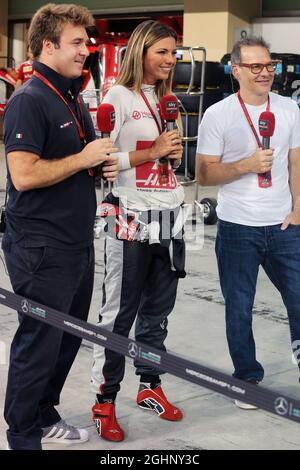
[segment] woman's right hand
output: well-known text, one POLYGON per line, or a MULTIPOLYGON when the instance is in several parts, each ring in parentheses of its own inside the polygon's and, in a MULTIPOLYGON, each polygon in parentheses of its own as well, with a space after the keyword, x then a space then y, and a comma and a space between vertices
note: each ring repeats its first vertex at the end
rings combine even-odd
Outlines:
POLYGON ((180 153, 181 150, 182 152, 181 138, 179 135, 178 130, 174 130, 170 131, 165 131, 156 138, 153 145, 150 150, 150 159, 155 160, 160 158, 165 157, 172 153, 180 153))

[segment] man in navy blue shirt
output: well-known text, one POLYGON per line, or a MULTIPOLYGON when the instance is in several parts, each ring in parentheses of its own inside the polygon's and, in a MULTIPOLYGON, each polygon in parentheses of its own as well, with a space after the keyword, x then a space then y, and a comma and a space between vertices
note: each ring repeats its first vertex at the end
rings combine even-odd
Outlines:
MULTIPOLYGON (((110 154, 117 151, 110 138, 96 140, 91 118, 79 94, 82 82, 81 75, 85 60, 88 55, 86 27, 93 25, 93 18, 87 9, 81 6, 48 4, 37 11, 32 20, 29 32, 29 44, 35 60, 33 77, 13 95, 7 107, 4 120, 4 137, 8 168, 9 199, 7 207, 7 227, 2 244, 13 290, 18 294, 49 306, 83 320, 87 319, 93 287, 94 266, 93 229, 96 206, 93 167, 103 163, 103 175, 110 181, 114 181, 117 174, 117 158, 110 154)), ((25 449, 41 449, 42 443, 53 442, 65 444, 85 442, 88 438, 88 431, 66 424, 54 407, 59 404, 60 393, 81 343, 79 338, 47 325, 19 312, 19 326, 12 343, 5 407, 5 418, 9 427, 7 434, 9 448, 14 450, 25 449)))

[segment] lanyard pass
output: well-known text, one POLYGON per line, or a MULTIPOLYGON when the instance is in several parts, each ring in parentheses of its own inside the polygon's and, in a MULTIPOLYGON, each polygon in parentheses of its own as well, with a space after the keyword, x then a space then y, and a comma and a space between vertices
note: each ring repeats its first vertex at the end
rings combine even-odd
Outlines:
MULTIPOLYGON (((238 98, 243 111, 246 118, 254 136, 257 142, 259 148, 263 148, 261 141, 257 133, 250 116, 248 111, 242 98, 240 95, 240 92, 238 92, 237 95, 238 98)), ((258 186, 261 188, 267 188, 272 186, 272 178, 271 171, 266 172, 258 174, 258 186)), ((268 100, 266 110, 268 113, 270 110, 270 99, 268 95, 268 100)))

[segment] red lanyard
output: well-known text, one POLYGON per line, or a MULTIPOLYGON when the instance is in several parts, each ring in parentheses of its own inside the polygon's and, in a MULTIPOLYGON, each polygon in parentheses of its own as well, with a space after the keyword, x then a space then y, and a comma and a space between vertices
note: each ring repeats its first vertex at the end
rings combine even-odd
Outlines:
MULTIPOLYGON (((55 92, 58 97, 62 100, 70 112, 74 120, 77 127, 80 138, 83 142, 85 139, 85 133, 84 129, 78 120, 75 114, 64 97, 61 94, 55 87, 52 83, 41 74, 35 70, 33 74, 35 76, 39 79, 51 89, 55 92)), ((79 97, 77 97, 77 102, 80 112, 82 124, 83 124, 83 116, 81 104, 79 97)))
MULTIPOLYGON (((252 131, 256 139, 257 143, 260 148, 262 148, 262 144, 260 139, 257 133, 250 116, 243 100, 241 96, 240 95, 240 91, 238 91, 237 96, 238 98, 244 113, 252 131)), ((268 95, 268 101, 266 110, 267 112, 270 111, 270 99, 268 95)))
POLYGON ((143 99, 151 114, 155 122, 158 129, 159 134, 161 134, 162 133, 164 129, 164 125, 162 120, 161 119, 162 125, 162 127, 160 126, 157 118, 146 96, 143 91, 142 89, 141 92, 140 92, 143 99))

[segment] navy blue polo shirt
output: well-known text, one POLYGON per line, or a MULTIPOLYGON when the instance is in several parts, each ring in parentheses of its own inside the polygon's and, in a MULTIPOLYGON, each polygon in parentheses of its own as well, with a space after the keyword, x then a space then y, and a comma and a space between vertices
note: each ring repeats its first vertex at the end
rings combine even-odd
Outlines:
MULTIPOLYGON (((83 170, 61 182, 45 188, 29 190, 21 192, 17 191, 8 174, 9 192, 9 198, 7 206, 7 235, 24 246, 50 246, 70 249, 88 247, 93 241, 93 230, 96 207, 96 200, 94 178, 88 174, 88 170, 83 170)), ((79 153, 83 147, 76 124, 70 111, 57 94, 38 78, 33 76, 27 83, 14 93, 7 106, 4 118, 4 141, 6 154, 15 151, 26 151, 34 153, 42 159, 59 159, 79 153)), ((40 62, 34 62, 34 68, 51 82, 66 99, 79 118, 80 115, 76 101, 82 82, 81 78, 75 80, 67 79, 40 62)), ((95 134, 91 118, 86 107, 82 101, 83 120, 86 142, 95 140, 95 134)))

